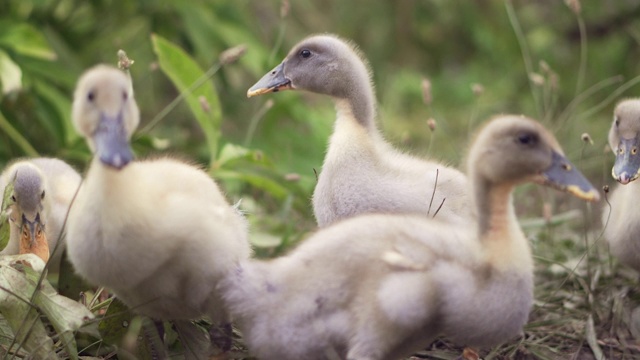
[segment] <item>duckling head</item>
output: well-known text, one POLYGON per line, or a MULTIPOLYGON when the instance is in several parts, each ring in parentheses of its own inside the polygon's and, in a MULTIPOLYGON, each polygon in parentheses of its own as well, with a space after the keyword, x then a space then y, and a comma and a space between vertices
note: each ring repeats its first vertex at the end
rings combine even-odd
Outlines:
POLYGON ((621 102, 617 105, 614 111, 614 116, 608 138, 610 147, 616 155, 615 163, 612 169, 612 177, 622 184, 626 184, 637 179, 640 175, 640 154, 638 154, 640 146, 640 99, 629 99, 621 102))
POLYGON ((523 116, 505 115, 492 119, 479 134, 470 150, 468 162, 469 173, 477 174, 477 181, 483 181, 489 184, 509 183, 514 185, 525 182, 534 182, 568 192, 580 198, 591 201, 596 201, 600 198, 598 192, 564 155, 561 148, 555 138, 537 122, 523 116))
POLYGON ((11 221, 20 229, 20 245, 21 253, 24 253, 23 249, 34 253, 42 258, 45 262, 48 260, 49 250, 45 230, 45 223, 48 199, 47 195, 45 178, 40 170, 34 165, 27 162, 20 162, 11 168, 9 179, 12 188, 10 198, 9 208, 11 221))
POLYGON ((76 87, 72 109, 72 119, 77 131, 86 138, 91 149, 101 162, 109 166, 119 169, 123 167, 133 159, 133 154, 129 143, 129 139, 139 123, 139 111, 133 96, 127 76, 121 71, 113 67, 102 65, 98 65, 86 71, 80 78, 76 87))
POLYGON ((293 47, 283 62, 265 75, 253 86, 247 92, 248 97, 290 89, 298 89, 331 96, 338 98, 347 98, 353 93, 370 87, 370 73, 367 63, 355 46, 334 35, 325 34, 312 36, 303 40, 293 47))

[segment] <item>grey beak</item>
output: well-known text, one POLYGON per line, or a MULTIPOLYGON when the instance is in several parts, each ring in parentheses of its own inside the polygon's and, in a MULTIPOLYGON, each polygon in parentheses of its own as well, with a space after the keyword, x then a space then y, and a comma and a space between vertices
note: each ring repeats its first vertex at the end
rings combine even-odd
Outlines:
POLYGON ((272 70, 266 74, 255 84, 247 91, 247 97, 251 97, 267 93, 280 91, 281 90, 292 89, 291 81, 285 76, 284 71, 284 62, 277 66, 272 70))
POLYGON ((31 246, 35 246, 36 242, 36 234, 39 226, 44 232, 44 224, 42 224, 40 217, 40 213, 37 213, 34 221, 29 221, 23 213, 22 216, 22 228, 26 227, 29 235, 29 239, 31 246))
POLYGON ((640 142, 637 137, 632 139, 620 139, 620 143, 617 149, 613 149, 616 153, 616 159, 612 171, 612 175, 619 183, 626 184, 637 179, 640 174, 640 154, 638 154, 640 142))
POLYGON ((94 139, 96 146, 96 154, 103 164, 119 169, 124 168, 133 158, 133 154, 129 142, 126 130, 124 124, 121 111, 115 118, 108 116, 103 113, 100 118, 100 122, 94 135, 94 139))
POLYGON ((571 162, 562 155, 554 151, 552 154, 552 165, 543 172, 544 184, 560 190, 568 192, 584 200, 593 201, 599 200, 599 193, 593 186, 571 162))

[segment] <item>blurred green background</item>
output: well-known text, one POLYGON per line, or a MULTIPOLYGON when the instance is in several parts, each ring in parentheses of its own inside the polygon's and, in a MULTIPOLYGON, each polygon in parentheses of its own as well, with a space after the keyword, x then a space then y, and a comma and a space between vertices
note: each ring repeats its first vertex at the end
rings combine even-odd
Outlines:
POLYGON ((141 130, 134 138, 137 156, 160 153, 188 159, 209 167, 213 176, 221 182, 231 202, 242 199, 242 208, 248 212, 259 255, 275 254, 314 225, 309 199, 315 183, 314 169, 319 171, 334 118, 333 106, 329 98, 292 91, 247 99, 246 91, 257 79, 282 60, 291 46, 311 33, 331 32, 353 40, 370 60, 379 103, 379 124, 389 142, 406 151, 459 165, 467 147, 470 133, 479 123, 496 113, 520 113, 539 119, 554 130, 569 157, 598 185, 611 183, 609 171, 613 156, 605 153, 606 135, 615 101, 638 93, 640 66, 640 4, 634 0, 596 1, 523 1, 481 0, 385 1, 299 0, 290 2, 253 0, 187 1, 157 1, 3 0, 0 6, 0 167, 15 158, 34 155, 59 157, 84 170, 91 154, 70 124, 70 102, 75 81, 84 70, 97 63, 116 63, 116 51, 123 48, 134 62, 131 72, 142 116, 141 130), (179 48, 197 63, 199 73, 214 73, 204 84, 216 92, 205 101, 213 115, 197 117, 198 95, 187 94, 166 116, 157 116, 181 94, 179 79, 189 87, 192 81, 178 69, 167 70, 159 60, 162 50, 154 49, 152 34, 174 51, 179 48), (246 46, 246 53, 238 62, 219 66, 219 56, 224 50, 242 44, 246 46), (422 82, 429 78, 433 101, 428 105, 423 99, 422 82), (595 144, 585 144, 580 135, 589 133, 595 144), (434 132, 426 124, 431 117, 438 123, 434 132), (155 118, 157 125, 144 128, 155 118))

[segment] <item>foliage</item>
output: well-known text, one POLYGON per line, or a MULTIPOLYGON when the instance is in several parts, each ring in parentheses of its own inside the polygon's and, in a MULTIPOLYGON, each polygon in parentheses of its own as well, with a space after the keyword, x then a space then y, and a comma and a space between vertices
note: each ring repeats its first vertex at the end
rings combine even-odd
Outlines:
MULTIPOLYGON (((401 148, 460 165, 472 132, 483 120, 496 113, 514 112, 536 117, 554 129, 568 155, 597 184, 609 183, 611 156, 603 151, 613 102, 636 91, 640 34, 638 30, 640 7, 633 1, 569 3, 546 0, 535 2, 508 0, 404 2, 381 2, 313 0, 271 2, 251 1, 147 1, 7 0, 0 3, 0 168, 17 157, 41 155, 58 157, 84 169, 91 154, 70 123, 71 96, 76 79, 87 67, 100 62, 115 63, 117 49, 124 49, 135 62, 131 73, 142 115, 142 125, 133 142, 138 157, 161 153, 182 157, 206 165, 210 174, 222 184, 230 200, 248 214, 257 255, 267 257, 283 253, 314 227, 309 201, 335 114, 329 99, 292 92, 246 100, 246 89, 287 54, 288 47, 308 34, 329 31, 354 40, 369 58, 379 101, 379 124, 390 141, 401 148), (243 44, 248 52, 234 63, 225 63, 219 58, 224 50, 243 44), (423 78, 430 79, 433 102, 424 103, 421 84, 423 78), (581 141, 581 134, 591 134, 593 145, 581 141)), ((538 218, 545 205, 560 213, 576 204, 529 188, 519 191, 520 213, 538 218)), ((103 356, 122 336, 91 346, 79 335, 87 354, 103 356)), ((145 325, 142 319, 125 332, 135 338, 145 325)), ((526 231, 536 237, 543 231, 535 227, 526 231)), ((538 255, 559 261, 551 251, 538 255)), ((543 285, 562 287, 553 278, 543 285)), ((91 308, 97 314, 108 302, 91 308)), ((572 249, 583 255, 589 248, 572 249)), ((572 275, 588 279, 590 273, 572 275)))

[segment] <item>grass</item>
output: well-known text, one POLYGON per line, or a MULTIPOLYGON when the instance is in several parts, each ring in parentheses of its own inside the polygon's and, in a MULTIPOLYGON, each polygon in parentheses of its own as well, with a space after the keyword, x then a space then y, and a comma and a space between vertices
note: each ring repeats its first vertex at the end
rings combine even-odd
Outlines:
MULTIPOLYGON (((454 163, 461 158, 471 133, 489 114, 512 111, 532 113, 557 132, 569 155, 599 185, 611 183, 609 173, 612 156, 601 152, 607 121, 598 120, 608 107, 640 82, 640 77, 625 79, 620 75, 590 76, 588 69, 595 46, 587 47, 589 24, 581 12, 574 12, 579 36, 575 84, 567 85, 568 76, 557 58, 553 69, 545 62, 535 60, 537 53, 526 25, 520 23, 519 12, 527 9, 507 0, 500 4, 512 30, 524 71, 507 69, 512 77, 506 80, 493 78, 496 74, 464 72, 464 78, 442 65, 442 74, 433 75, 434 102, 423 106, 420 91, 421 72, 435 67, 415 67, 404 73, 390 71, 394 65, 387 42, 379 43, 361 35, 363 50, 387 54, 374 62, 374 75, 379 73, 380 119, 388 138, 406 148, 454 163), (525 100, 509 95, 521 81, 529 93, 525 100), (587 127, 596 144, 588 147, 578 137, 587 127), (469 88, 470 81, 479 82, 484 74, 484 91, 476 93, 469 88), (430 132, 425 119, 437 119, 437 129, 430 132), (559 84, 571 89, 569 98, 563 93, 559 84)), ((518 192, 515 204, 534 251, 535 261, 535 303, 523 335, 493 349, 480 349, 479 354, 485 359, 640 359, 640 346, 631 320, 633 311, 640 303, 637 273, 618 264, 609 254, 605 241, 601 238, 599 204, 591 207, 544 190, 528 187, 518 192), (547 221, 549 209, 556 215, 547 221)), ((233 159, 237 164, 250 159, 260 164, 263 156, 276 165, 265 181, 290 172, 299 172, 313 186, 313 168, 319 167, 325 139, 316 134, 329 131, 331 106, 313 97, 291 95, 250 103, 243 98, 246 86, 256 74, 247 75, 244 68, 270 70, 287 49, 283 44, 299 40, 300 23, 318 23, 309 17, 314 5, 312 1, 292 8, 300 20, 291 21, 288 2, 284 2, 272 42, 264 33, 252 39, 256 43, 274 43, 270 49, 250 47, 241 70, 216 64, 204 66, 207 74, 180 92, 152 99, 154 115, 141 133, 161 138, 168 133, 182 131, 183 139, 176 135, 171 140, 179 152, 189 152, 201 162, 214 161, 219 147, 210 138, 208 147, 181 147, 200 131, 177 120, 170 124, 167 117, 182 119, 189 112, 179 103, 215 73, 214 84, 220 93, 225 118, 222 142, 242 144, 251 151, 233 159), (319 138, 299 140, 299 133, 311 133, 319 138), (170 98, 167 106, 161 101, 170 98)), ((245 198, 244 204, 251 212, 252 229, 264 235, 266 245, 256 250, 261 257, 274 257, 286 252, 314 226, 310 214, 300 210, 309 200, 300 192, 272 195, 287 187, 273 181, 268 183, 272 191, 232 178, 222 181, 233 199, 245 198)), ((0 136, 13 142, 21 155, 34 155, 41 152, 38 140, 24 137, 15 119, 0 113, 0 136)), ((412 357, 420 359, 455 359, 461 357, 462 349, 440 339, 412 357)), ((180 35, 200 58, 206 58, 207 49, 198 44, 220 43, 207 37, 211 28, 180 35)), ((79 342, 78 347, 104 358, 116 358, 117 352, 101 338, 79 342)), ((428 34, 446 34, 447 25, 418 23, 411 36, 423 42, 421 50, 428 50, 428 34)), ((101 320, 120 319, 125 311, 103 314, 111 300, 99 302, 98 297, 88 296, 87 305, 101 320)), ((147 71, 136 90, 143 100, 159 94, 143 91, 160 83, 153 71, 147 71)), ((137 320, 125 335, 129 350, 136 347, 136 335, 145 325, 137 320)), ((234 355, 242 359, 247 353, 237 332, 234 355)), ((168 344, 177 353, 175 332, 167 324, 168 344)), ((235 40, 245 35, 237 31, 220 32, 235 40)), ((440 57, 439 62, 456 61, 455 57, 440 57)), ((349 34, 348 30, 342 32, 338 24, 333 31, 349 34)), ((431 61, 430 57, 420 55, 418 60, 431 61)), ((500 42, 490 43, 499 52, 500 42)), ((441 52, 454 49, 443 44, 441 52)), ((469 21, 469 14, 461 13, 461 18, 469 21)), ((0 154, 5 157, 15 153, 7 151, 0 154)), ((499 64, 512 64, 507 58, 499 64)), ((148 153, 157 149, 143 147, 148 153)), ((432 204, 436 213, 440 204, 432 204)))

